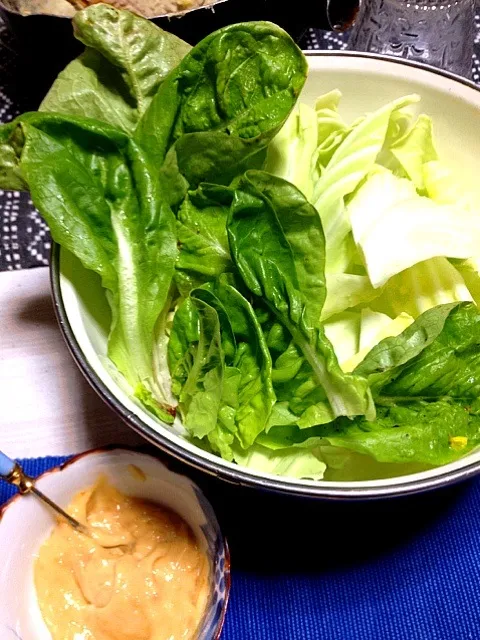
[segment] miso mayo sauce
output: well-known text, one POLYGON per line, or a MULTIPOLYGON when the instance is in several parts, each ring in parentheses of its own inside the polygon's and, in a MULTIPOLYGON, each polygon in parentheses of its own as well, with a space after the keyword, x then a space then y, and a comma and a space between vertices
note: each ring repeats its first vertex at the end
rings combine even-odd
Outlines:
POLYGON ((64 522, 59 522, 49 538, 41 548, 34 569, 35 585, 40 609, 53 640, 189 640, 195 638, 209 598, 209 563, 188 526, 178 515, 156 504, 123 495, 101 477, 93 487, 79 493, 69 506, 68 512, 81 522, 88 525, 94 540, 77 532, 64 522))

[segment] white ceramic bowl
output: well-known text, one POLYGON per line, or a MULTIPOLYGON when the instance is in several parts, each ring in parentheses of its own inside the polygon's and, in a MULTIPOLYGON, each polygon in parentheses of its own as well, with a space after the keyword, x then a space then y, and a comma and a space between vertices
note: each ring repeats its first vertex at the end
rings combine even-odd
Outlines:
MULTIPOLYGON (((106 357, 106 345, 109 317, 109 310, 97 277, 86 270, 69 254, 54 247, 52 264, 52 284, 57 313, 64 335, 75 359, 92 385, 131 427, 162 449, 198 468, 232 482, 294 494, 334 499, 372 498, 413 493, 452 483, 476 474, 480 469, 480 451, 476 451, 459 461, 433 470, 377 480, 350 482, 317 482, 284 478, 255 472, 225 461, 198 448, 184 439, 181 432, 168 427, 143 410, 119 383, 106 357)), ((310 72, 302 100, 312 104, 319 95, 336 88, 343 92, 341 111, 348 121, 404 95, 418 92, 423 100, 417 108, 433 117, 439 151, 457 174, 458 182, 473 185, 480 197, 480 182, 478 178, 478 163, 480 156, 480 90, 471 83, 440 71, 397 59, 366 54, 322 52, 308 56, 310 72)))
MULTIPOLYGON (((189 525, 211 560, 211 597, 198 639, 213 640, 220 637, 227 606, 230 581, 230 566, 228 550, 212 508, 199 488, 188 478, 170 471, 165 465, 152 456, 126 449, 94 450, 80 455, 64 465, 42 475, 37 482, 38 488, 62 507, 66 507, 79 491, 94 483, 100 474, 104 474, 115 487, 128 495, 154 501, 176 511, 189 525), (146 478, 137 472, 132 467, 140 469, 146 478)), ((42 618, 36 597, 33 576, 34 559, 42 543, 48 536, 55 523, 55 515, 34 497, 16 495, 0 512, 0 640, 51 640, 51 636, 42 618)))

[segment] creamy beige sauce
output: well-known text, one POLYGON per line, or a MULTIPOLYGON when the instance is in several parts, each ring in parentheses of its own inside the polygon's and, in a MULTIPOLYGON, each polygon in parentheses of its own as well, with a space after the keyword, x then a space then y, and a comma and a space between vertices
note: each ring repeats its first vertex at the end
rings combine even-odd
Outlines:
POLYGON ((77 532, 64 522, 59 522, 50 537, 41 547, 34 569, 35 586, 41 612, 54 640, 182 640, 195 638, 209 598, 209 562, 187 524, 176 514, 155 504, 121 494, 102 476, 93 487, 79 493, 68 508, 70 514, 89 527, 94 539, 77 532))

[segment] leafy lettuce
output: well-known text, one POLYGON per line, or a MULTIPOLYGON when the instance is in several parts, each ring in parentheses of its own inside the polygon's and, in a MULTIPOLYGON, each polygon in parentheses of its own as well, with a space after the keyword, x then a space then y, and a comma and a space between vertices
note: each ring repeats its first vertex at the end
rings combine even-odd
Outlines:
POLYGON ((187 438, 204 449, 258 472, 315 480, 376 478, 411 472, 454 461, 480 444, 480 216, 477 201, 456 179, 437 151, 432 119, 416 112, 419 96, 404 96, 348 123, 341 114, 341 93, 335 90, 319 97, 315 105, 297 104, 307 75, 307 60, 285 31, 262 21, 231 26, 211 34, 194 48, 129 12, 98 4, 79 12, 73 20, 75 35, 87 49, 59 75, 37 113, 25 114, 0 129, 0 189, 27 189, 49 225, 54 239, 100 276, 112 313, 107 353, 133 396, 165 425, 179 418, 187 438))

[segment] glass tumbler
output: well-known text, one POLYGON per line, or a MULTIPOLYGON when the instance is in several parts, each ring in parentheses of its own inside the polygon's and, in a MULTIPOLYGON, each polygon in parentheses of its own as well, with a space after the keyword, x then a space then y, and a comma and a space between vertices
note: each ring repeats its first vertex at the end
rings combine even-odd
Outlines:
POLYGON ((475 0, 364 0, 349 40, 349 48, 353 50, 373 52, 405 58, 439 67, 454 73, 467 77, 471 76, 474 36, 475 0))

